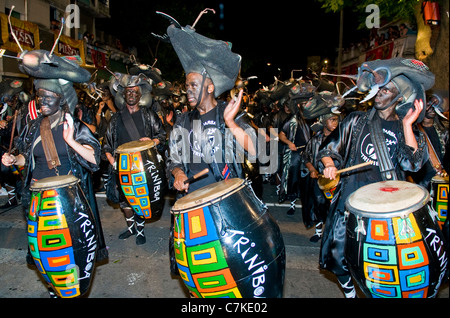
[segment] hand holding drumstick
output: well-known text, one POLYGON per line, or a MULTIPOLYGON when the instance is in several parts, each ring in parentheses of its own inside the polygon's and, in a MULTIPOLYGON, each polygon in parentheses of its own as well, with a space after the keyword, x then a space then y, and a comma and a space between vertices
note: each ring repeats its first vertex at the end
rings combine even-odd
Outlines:
MULTIPOLYGON (((369 161, 364 163, 358 164, 353 166, 338 170, 333 164, 331 165, 328 161, 326 165, 325 163, 325 168, 322 175, 319 175, 319 178, 322 177, 332 180, 336 179, 337 175, 341 174, 341 173, 356 169, 370 165, 374 162, 373 161, 369 161)), ((330 157, 328 157, 322 158, 322 160, 326 158, 330 157)), ((330 160, 332 161, 331 157, 330 160)))

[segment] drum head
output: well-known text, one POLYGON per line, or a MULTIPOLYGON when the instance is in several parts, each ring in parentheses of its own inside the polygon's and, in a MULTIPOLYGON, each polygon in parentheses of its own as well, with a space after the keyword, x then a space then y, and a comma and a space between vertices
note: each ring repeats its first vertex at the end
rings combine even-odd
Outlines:
POLYGON ((64 176, 59 176, 44 178, 35 182, 29 189, 33 191, 60 188, 70 185, 75 184, 79 182, 78 178, 72 175, 62 175, 64 176))
POLYGON ((428 191, 424 188, 416 184, 404 181, 382 181, 364 186, 352 193, 346 200, 346 207, 349 212, 363 216, 378 218, 393 217, 407 217, 410 213, 418 210, 427 204, 430 198, 428 191))
POLYGON ((177 200, 172 208, 172 212, 179 213, 179 212, 183 213, 193 209, 199 208, 221 199, 230 195, 242 188, 244 185, 245 181, 241 179, 237 178, 231 178, 233 179, 224 180, 201 188, 177 200))
POLYGON ((139 141, 134 141, 128 142, 119 146, 116 150, 116 153, 125 153, 138 152, 154 147, 154 141, 150 140, 139 141))
POLYGON ((323 177, 319 177, 317 182, 320 189, 323 191, 329 190, 333 188, 339 183, 340 179, 340 178, 338 174, 334 180, 333 180, 323 177))
POLYGON ((449 181, 449 176, 444 177, 442 176, 437 175, 433 177, 431 181, 437 183, 447 183, 448 185, 449 181))

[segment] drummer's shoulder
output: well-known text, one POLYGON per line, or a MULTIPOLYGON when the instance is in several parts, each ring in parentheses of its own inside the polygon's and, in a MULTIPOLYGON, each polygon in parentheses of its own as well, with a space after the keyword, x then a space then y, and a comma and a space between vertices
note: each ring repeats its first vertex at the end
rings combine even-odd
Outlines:
POLYGON ((361 118, 365 117, 367 114, 367 112, 365 111, 353 111, 348 114, 343 118, 342 122, 358 120, 361 118))

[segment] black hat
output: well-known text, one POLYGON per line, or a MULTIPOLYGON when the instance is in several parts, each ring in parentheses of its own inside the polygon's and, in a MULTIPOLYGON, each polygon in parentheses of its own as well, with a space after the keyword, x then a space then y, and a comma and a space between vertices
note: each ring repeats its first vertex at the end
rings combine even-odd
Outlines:
MULTIPOLYGON (((433 87, 435 80, 435 76, 423 62, 414 59, 394 58, 393 59, 372 61, 364 62, 359 69, 357 81, 357 87, 359 91, 364 92, 370 91, 369 96, 364 99, 364 101, 374 96, 378 90, 390 82, 394 83, 399 92, 399 96, 403 97, 402 101, 398 104, 395 109, 400 118, 404 117, 409 109, 414 107, 414 101, 421 98, 426 106, 426 100, 425 91, 433 87)), ((425 106, 417 121, 421 122, 425 115, 425 106)))
POLYGON ((215 87, 215 97, 217 97, 226 91, 233 88, 240 69, 241 61, 241 56, 232 52, 230 43, 219 40, 210 39, 195 32, 193 28, 189 26, 183 27, 178 27, 174 25, 170 25, 167 30, 167 33, 186 74, 193 73, 206 74, 212 81, 215 87))
POLYGON ((152 87, 148 78, 144 74, 134 75, 115 73, 115 76, 111 78, 110 83, 110 89, 111 93, 114 97, 116 106, 121 110, 125 108, 125 100, 123 95, 125 88, 134 87, 139 87, 140 89, 141 95, 139 103, 140 106, 149 106, 152 102, 152 98, 151 94, 152 90, 152 87))
POLYGON ((73 82, 81 83, 89 81, 91 76, 90 72, 82 68, 78 65, 75 57, 61 57, 54 55, 47 51, 43 50, 33 50, 35 51, 25 52, 21 55, 21 62, 18 68, 24 73, 36 78, 34 84, 36 89, 42 88, 61 95, 66 99, 70 112, 73 113, 78 102, 77 96, 73 86, 73 82))

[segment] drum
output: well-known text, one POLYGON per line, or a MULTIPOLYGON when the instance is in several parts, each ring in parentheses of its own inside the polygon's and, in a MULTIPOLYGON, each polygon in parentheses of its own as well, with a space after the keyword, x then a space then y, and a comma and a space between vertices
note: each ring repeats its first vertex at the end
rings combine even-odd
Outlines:
POLYGON ((163 159, 156 149, 153 141, 148 140, 144 141, 134 141, 123 144, 116 149, 117 163, 117 167, 121 189, 125 197, 137 215, 145 219, 155 219, 160 217, 163 211, 164 199, 164 195, 167 185, 163 165, 163 159))
POLYGON ((66 298, 81 296, 89 290, 94 269, 97 249, 97 230, 90 206, 79 184, 79 179, 73 176, 67 175, 55 177, 45 178, 34 183, 31 187, 31 201, 27 216, 28 241, 30 252, 39 271, 59 297, 66 298))
POLYGON ((384 181, 367 185, 352 193, 346 200, 346 207, 348 215, 346 231, 346 238, 345 255, 352 275, 360 286, 362 291, 369 297, 404 298, 423 298, 435 296, 445 275, 448 259, 444 245, 443 235, 435 220, 430 214, 428 203, 429 195, 425 188, 415 184, 403 181, 384 181))
POLYGON ((448 202, 449 180, 449 176, 444 177, 437 175, 432 178, 431 183, 431 191, 430 189, 431 203, 432 208, 437 212, 438 222, 441 229, 442 230, 444 224, 447 218, 448 210, 448 202))
POLYGON ((319 177, 317 182, 319 187, 322 191, 327 199, 331 200, 333 197, 337 186, 340 180, 340 175, 337 175, 335 179, 333 180, 323 177, 319 177))
POLYGON ((199 189, 178 200, 172 208, 171 212, 174 216, 174 250, 179 272, 192 297, 211 298, 221 297, 242 298, 273 298, 282 296, 285 270, 285 246, 279 227, 270 214, 266 206, 257 198, 249 184, 242 179, 232 178, 199 189))

